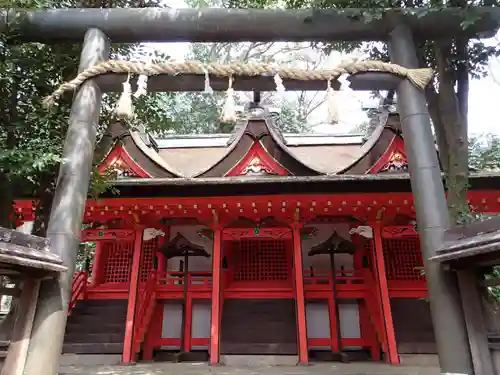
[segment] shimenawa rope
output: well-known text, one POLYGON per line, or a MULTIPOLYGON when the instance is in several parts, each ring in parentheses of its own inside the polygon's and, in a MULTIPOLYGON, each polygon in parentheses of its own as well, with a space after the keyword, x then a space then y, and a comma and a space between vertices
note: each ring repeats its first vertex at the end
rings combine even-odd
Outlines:
POLYGON ((429 68, 417 69, 408 69, 396 64, 374 61, 363 61, 351 60, 343 62, 331 69, 307 70, 278 65, 259 63, 239 63, 223 64, 213 63, 207 64, 197 61, 173 62, 168 61, 154 64, 148 64, 137 62, 110 60, 89 68, 78 74, 73 80, 63 83, 49 96, 43 100, 44 105, 49 107, 55 104, 65 92, 75 90, 87 80, 102 74, 111 73, 124 73, 150 76, 162 74, 175 75, 184 74, 213 75, 221 77, 253 76, 272 76, 280 75, 278 77, 299 80, 321 80, 330 81, 344 74, 352 74, 364 72, 384 72, 393 74, 407 79, 418 88, 424 89, 433 77, 433 70, 429 68))

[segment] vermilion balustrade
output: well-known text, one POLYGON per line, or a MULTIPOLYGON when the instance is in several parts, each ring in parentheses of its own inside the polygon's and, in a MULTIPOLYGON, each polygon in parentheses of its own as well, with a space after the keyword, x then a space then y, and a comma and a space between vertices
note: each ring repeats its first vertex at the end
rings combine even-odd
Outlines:
POLYGON ((145 335, 153 313, 156 302, 157 278, 157 271, 151 271, 146 282, 139 287, 140 291, 138 304, 135 317, 135 331, 133 336, 134 340, 134 347, 133 349, 135 354, 140 351, 140 347, 145 335))
POLYGON ((68 309, 68 315, 70 315, 72 310, 75 306, 78 300, 84 298, 88 280, 88 271, 82 271, 80 272, 76 272, 73 279, 72 284, 72 290, 71 297, 68 309))
MULTIPOLYGON (((161 289, 174 290, 183 290, 184 280, 184 272, 172 272, 168 271, 159 276, 158 283, 161 289)), ((187 280, 188 286, 188 290, 205 289, 211 289, 212 285, 212 272, 189 272, 187 280)))
MULTIPOLYGON (((345 286, 352 286, 357 285, 364 284, 366 279, 368 270, 360 269, 362 270, 338 270, 336 273, 336 278, 335 280, 338 287, 340 285, 345 286)), ((306 287, 321 288, 331 288, 332 282, 332 276, 331 271, 322 271, 324 270, 314 271, 308 270, 304 272, 304 283, 306 287)))

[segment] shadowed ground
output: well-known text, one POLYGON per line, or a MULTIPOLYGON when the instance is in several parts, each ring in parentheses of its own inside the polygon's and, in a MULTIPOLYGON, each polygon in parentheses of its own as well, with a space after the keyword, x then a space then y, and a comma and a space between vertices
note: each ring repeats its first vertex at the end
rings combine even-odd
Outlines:
POLYGON ((303 367, 299 366, 269 366, 241 367, 219 366, 210 366, 205 363, 183 363, 179 364, 169 363, 156 363, 152 364, 141 364, 134 366, 75 366, 61 367, 59 375, 154 375, 158 374, 179 375, 205 375, 209 374, 220 375, 439 375, 440 371, 438 367, 394 366, 389 366, 381 364, 359 363, 348 364, 332 363, 321 363, 303 367))

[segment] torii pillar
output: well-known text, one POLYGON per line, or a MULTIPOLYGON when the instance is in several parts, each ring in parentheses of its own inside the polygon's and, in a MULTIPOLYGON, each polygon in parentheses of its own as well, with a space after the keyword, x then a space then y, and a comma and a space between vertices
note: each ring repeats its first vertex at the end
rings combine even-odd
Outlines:
MULTIPOLYGON (((65 332, 68 308, 71 292, 77 252, 91 173, 102 96, 101 91, 93 80, 87 80, 76 93, 71 110, 68 130, 47 232, 47 236, 51 242, 53 250, 62 260, 68 271, 61 274, 59 278, 44 280, 41 284, 26 362, 24 375, 57 375, 65 332)), ((105 34, 97 29, 89 29, 85 35, 79 68, 80 72, 109 58, 109 41, 105 34)))
MULTIPOLYGON (((430 301, 432 318, 442 374, 472 375, 473 371, 467 332, 460 299, 456 277, 451 271, 445 270, 440 263, 428 261, 442 245, 444 232, 450 225, 444 188, 424 93, 407 80, 402 80, 397 89, 397 104, 401 122, 409 168, 410 178, 417 218, 430 301)), ((412 34, 407 24, 400 23, 390 34, 389 51, 392 62, 408 68, 419 68, 412 34)))

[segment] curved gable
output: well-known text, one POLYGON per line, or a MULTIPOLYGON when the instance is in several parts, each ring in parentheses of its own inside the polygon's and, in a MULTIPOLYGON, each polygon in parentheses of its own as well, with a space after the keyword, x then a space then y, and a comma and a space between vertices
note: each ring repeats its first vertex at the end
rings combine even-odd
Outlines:
POLYGON ((230 138, 228 152, 224 154, 222 158, 213 165, 204 171, 193 177, 213 177, 234 176, 250 173, 254 170, 260 173, 279 175, 314 176, 322 174, 299 161, 288 149, 284 142, 281 134, 272 121, 267 113, 263 116, 253 117, 239 124, 233 137, 230 138))
POLYGON ((384 153, 367 173, 373 174, 378 173, 404 173, 408 172, 408 163, 404 147, 404 142, 401 135, 396 135, 391 142, 387 149, 384 153))
POLYGON ((119 177, 152 178, 170 178, 181 177, 181 174, 176 171, 172 168, 159 156, 152 140, 147 135, 143 136, 136 131, 132 131, 125 129, 123 125, 119 123, 113 123, 104 136, 102 142, 104 150, 104 156, 98 168, 100 172, 110 168, 117 171, 119 177), (146 138, 147 142, 143 139, 146 138))
POLYGON ((107 170, 111 170, 116 172, 118 178, 128 177, 137 178, 148 178, 153 177, 149 174, 135 162, 122 145, 117 143, 108 154, 98 167, 98 170, 101 174, 107 170))
POLYGON ((251 148, 247 153, 225 176, 229 177, 247 175, 245 176, 250 176, 254 175, 258 176, 269 175, 276 175, 283 176, 290 175, 290 172, 283 167, 272 157, 271 157, 263 147, 260 141, 255 141, 251 148))

